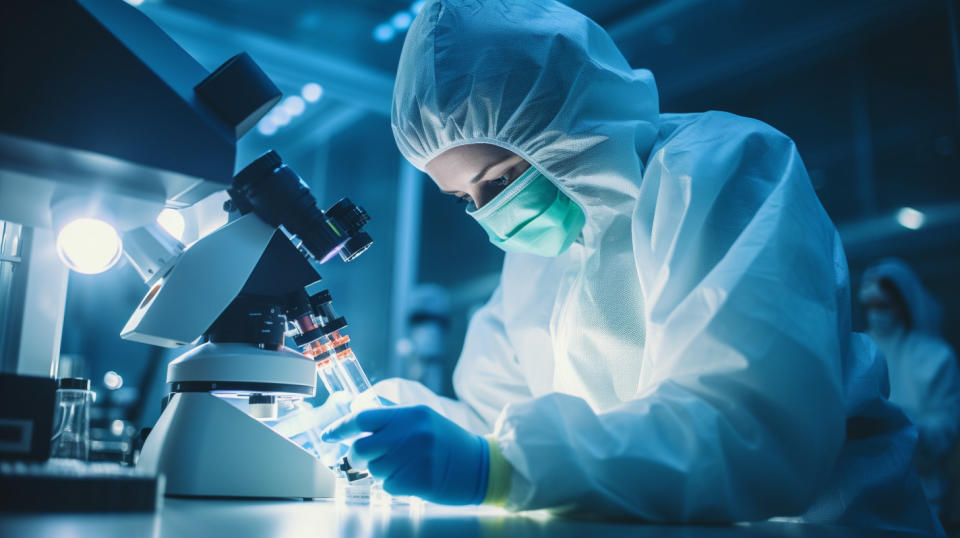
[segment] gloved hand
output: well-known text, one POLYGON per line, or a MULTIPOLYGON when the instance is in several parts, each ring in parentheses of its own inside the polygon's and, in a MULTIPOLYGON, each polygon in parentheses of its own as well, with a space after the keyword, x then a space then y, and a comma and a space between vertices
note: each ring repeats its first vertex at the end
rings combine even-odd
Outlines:
POLYGON ((347 452, 348 446, 341 444, 331 444, 320 442, 319 433, 333 422, 349 414, 352 398, 349 393, 341 391, 331 394, 322 405, 313 408, 304 402, 301 403, 302 408, 278 419, 272 426, 276 432, 296 442, 302 446, 311 446, 314 453, 327 466, 335 465, 347 452))
POLYGON ((392 407, 362 411, 345 417, 328 428, 321 436, 324 442, 342 442, 356 437, 350 454, 351 461, 365 466, 373 476, 382 480, 384 490, 394 495, 415 495, 431 502, 456 505, 482 503, 486 492, 489 467, 489 444, 483 437, 470 433, 426 406, 392 407))
POLYGON ((279 418, 272 427, 275 431, 287 437, 292 437, 313 430, 320 431, 345 415, 349 414, 352 397, 348 392, 338 391, 329 396, 320 406, 312 407, 301 401, 301 408, 279 418))

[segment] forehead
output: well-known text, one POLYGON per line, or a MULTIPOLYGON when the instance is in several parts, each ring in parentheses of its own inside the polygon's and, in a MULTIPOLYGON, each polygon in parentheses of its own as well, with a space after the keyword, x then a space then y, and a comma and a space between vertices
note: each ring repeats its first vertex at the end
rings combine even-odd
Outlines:
POLYGON ((498 146, 487 144, 469 144, 452 148, 442 153, 426 164, 426 170, 436 182, 442 186, 462 186, 469 183, 479 172, 490 166, 501 162, 513 156, 511 152, 498 146))

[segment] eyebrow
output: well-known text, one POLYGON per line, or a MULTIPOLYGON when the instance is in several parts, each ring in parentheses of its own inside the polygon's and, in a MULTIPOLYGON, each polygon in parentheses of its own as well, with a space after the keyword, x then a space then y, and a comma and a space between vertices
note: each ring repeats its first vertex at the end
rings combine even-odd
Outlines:
POLYGON ((500 162, 489 165, 484 168, 476 175, 470 180, 470 184, 474 184, 482 180, 485 175, 494 167, 502 163, 504 161, 500 161, 500 162))
POLYGON ((470 184, 474 184, 480 181, 488 174, 490 170, 498 166, 500 166, 514 158, 514 156, 511 156, 498 162, 490 164, 484 168, 476 175, 470 180, 470 184))

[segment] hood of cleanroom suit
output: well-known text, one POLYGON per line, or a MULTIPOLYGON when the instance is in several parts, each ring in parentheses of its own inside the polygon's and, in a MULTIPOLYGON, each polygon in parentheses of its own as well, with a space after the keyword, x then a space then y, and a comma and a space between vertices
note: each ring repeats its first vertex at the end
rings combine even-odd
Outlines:
POLYGON ((937 302, 923 286, 914 271, 903 261, 891 258, 880 261, 864 273, 863 282, 868 283, 883 279, 891 282, 903 298, 912 322, 911 329, 902 328, 886 335, 872 335, 887 362, 890 379, 890 400, 900 406, 917 427, 920 438, 915 460, 927 498, 938 505, 949 488, 944 461, 960 435, 960 371, 954 351, 939 335, 941 309, 937 302))
POLYGON ((763 123, 722 113, 661 115, 653 75, 632 69, 603 29, 567 6, 548 0, 429 0, 410 28, 401 56, 392 106, 392 128, 401 153, 418 169, 452 146, 475 143, 496 144, 525 158, 582 208, 587 220, 581 239, 556 259, 507 252, 499 288, 472 319, 454 379, 458 402, 436 397, 417 384, 393 380, 378 385, 384 397, 403 403, 427 403, 474 432, 491 432, 512 468, 508 507, 629 516, 658 521, 733 521, 802 514, 808 520, 909 528, 933 528, 910 464, 916 433, 900 412, 885 401, 886 373, 868 338, 850 333, 848 276, 840 239, 816 197, 792 141, 763 123))
POLYGON ((889 281, 899 292, 905 303, 914 330, 933 335, 939 335, 941 327, 942 309, 934 297, 925 289, 915 272, 902 260, 895 258, 886 258, 878 262, 866 270, 862 279, 864 283, 876 281, 883 279, 889 281))

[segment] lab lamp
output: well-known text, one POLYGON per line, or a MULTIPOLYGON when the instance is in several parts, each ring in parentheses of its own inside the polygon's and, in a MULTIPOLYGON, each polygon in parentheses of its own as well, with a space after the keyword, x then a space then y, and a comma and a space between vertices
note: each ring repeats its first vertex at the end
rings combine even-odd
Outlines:
POLYGON ((85 274, 94 274, 101 273, 113 267, 120 258, 122 251, 122 241, 114 227, 102 220, 91 218, 78 218, 69 222, 58 231, 56 242, 57 252, 60 258, 71 270, 85 274))

